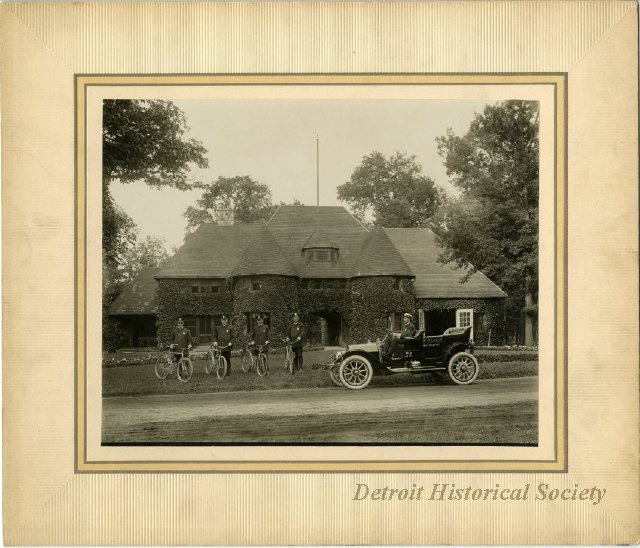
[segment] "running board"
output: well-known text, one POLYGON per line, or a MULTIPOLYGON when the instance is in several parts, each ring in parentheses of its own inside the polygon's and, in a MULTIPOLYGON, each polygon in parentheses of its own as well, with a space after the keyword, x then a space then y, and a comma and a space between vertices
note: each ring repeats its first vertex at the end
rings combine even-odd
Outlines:
POLYGON ((447 370, 444 368, 436 368, 414 367, 403 367, 401 368, 387 368, 390 372, 394 373, 409 372, 419 372, 423 373, 434 372, 444 372, 447 370))

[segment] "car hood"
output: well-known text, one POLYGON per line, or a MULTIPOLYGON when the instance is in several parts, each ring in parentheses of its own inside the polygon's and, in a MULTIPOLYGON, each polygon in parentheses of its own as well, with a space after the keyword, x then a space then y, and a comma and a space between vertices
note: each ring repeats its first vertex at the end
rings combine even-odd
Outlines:
POLYGON ((373 352, 377 352, 378 348, 377 349, 377 343, 374 342, 370 343, 366 343, 349 345, 348 351, 355 350, 362 350, 373 353, 373 352))

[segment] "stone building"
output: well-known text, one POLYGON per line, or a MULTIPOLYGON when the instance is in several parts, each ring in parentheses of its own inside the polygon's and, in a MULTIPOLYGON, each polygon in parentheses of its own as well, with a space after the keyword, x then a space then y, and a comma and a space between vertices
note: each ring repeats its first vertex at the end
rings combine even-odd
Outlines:
POLYGON ((440 334, 448 327, 472 325, 475 342, 497 344, 503 343, 505 333, 504 292, 479 271, 463 283, 464 272, 454 266, 438 263, 440 251, 432 231, 425 228, 368 229, 342 207, 281 206, 266 224, 233 224, 233 217, 225 213, 223 222, 203 223, 161 269, 146 269, 113 303, 109 313, 122 324, 130 345, 145 345, 156 336, 162 341, 167 340, 177 318, 181 316, 200 344, 211 343, 214 330, 223 314, 230 315, 240 338, 252 327, 257 314, 264 314, 272 330, 272 338, 283 336, 293 312, 298 310, 306 326, 308 343, 327 346, 372 340, 381 335, 386 327, 399 328, 403 311, 410 311, 427 334, 440 334))

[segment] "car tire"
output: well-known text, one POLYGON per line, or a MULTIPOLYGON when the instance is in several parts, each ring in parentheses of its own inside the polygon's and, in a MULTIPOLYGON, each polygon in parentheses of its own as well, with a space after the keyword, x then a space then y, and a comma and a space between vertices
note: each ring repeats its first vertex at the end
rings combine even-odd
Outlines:
POLYGON ((463 385, 468 385, 475 381, 479 372, 479 367, 478 362, 475 356, 467 352, 458 352, 450 358, 447 370, 449 377, 454 384, 463 385))
POLYGON ((338 369, 337 367, 331 367, 329 370, 329 375, 332 381, 335 385, 340 387, 344 387, 340 379, 338 369))
POLYGON ((352 355, 343 360, 339 368, 339 377, 343 385, 347 388, 354 390, 365 388, 370 382, 373 376, 373 370, 369 360, 362 356, 358 355, 352 355))

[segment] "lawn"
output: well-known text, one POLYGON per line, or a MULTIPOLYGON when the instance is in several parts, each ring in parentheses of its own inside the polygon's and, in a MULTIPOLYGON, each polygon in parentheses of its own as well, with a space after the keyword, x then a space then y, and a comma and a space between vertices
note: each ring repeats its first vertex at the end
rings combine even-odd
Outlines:
MULTIPOLYGON (((150 364, 103 368, 103 397, 118 396, 153 395, 262 390, 327 387, 333 386, 327 371, 321 367, 329 361, 333 352, 325 350, 304 352, 305 365, 303 371, 292 376, 284 369, 283 354, 273 354, 270 359, 270 374, 266 377, 259 377, 254 370, 247 374, 242 372, 239 358, 232 358, 232 375, 224 380, 218 380, 215 375, 207 375, 204 370, 204 360, 194 360, 194 372, 190 381, 186 383, 177 380, 175 376, 160 381, 154 374, 154 365, 150 364)), ((483 361, 492 359, 492 354, 478 353, 480 368, 478 379, 485 379, 530 376, 537 375, 538 371, 537 354, 531 353, 526 356, 515 354, 505 357, 514 358, 513 361, 483 361)), ((405 374, 391 376, 374 377, 370 386, 382 386, 432 383, 429 376, 421 374, 405 374)))

